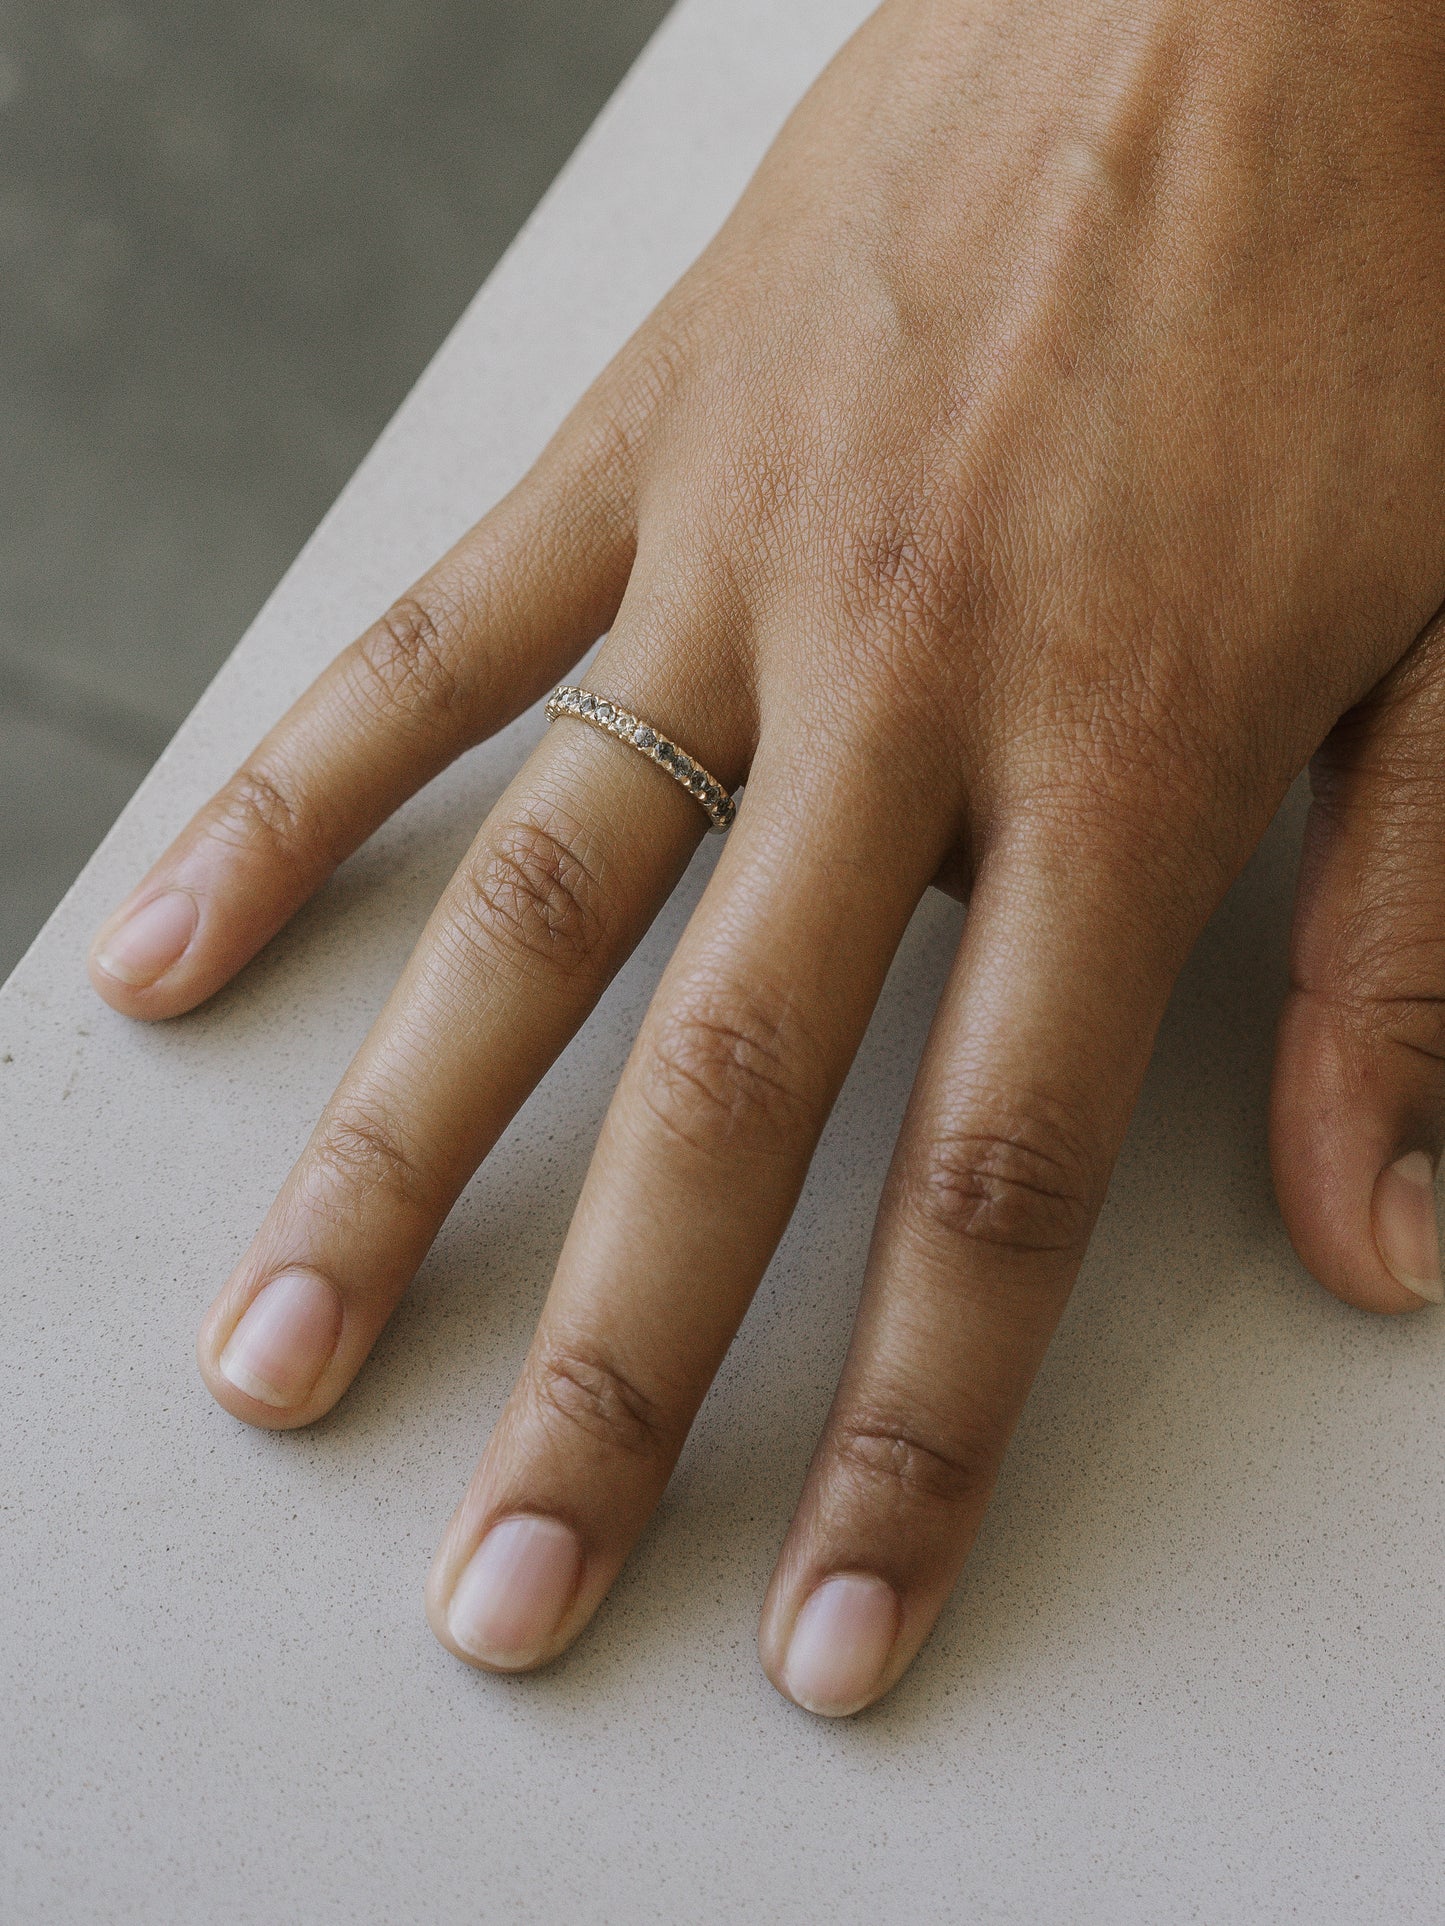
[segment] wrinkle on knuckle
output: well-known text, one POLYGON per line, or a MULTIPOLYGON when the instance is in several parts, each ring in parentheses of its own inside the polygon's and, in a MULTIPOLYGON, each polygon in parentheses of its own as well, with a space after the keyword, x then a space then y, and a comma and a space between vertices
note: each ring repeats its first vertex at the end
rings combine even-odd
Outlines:
POLYGON ((1154 700, 1136 701, 1129 693, 1102 695, 1097 685, 1086 691, 1069 690, 1029 719, 1037 751, 1015 793, 1018 806, 1064 833, 1084 834, 1094 846, 1129 849, 1142 828, 1163 823, 1182 829, 1197 812, 1199 790, 1208 770, 1208 756, 1188 742, 1188 723, 1161 723, 1154 700))
POLYGON ((1030 752, 1014 756, 1008 792, 1022 808, 1053 814, 1065 832, 1083 809, 1124 850, 1143 832, 1160 855, 1177 844, 1222 868, 1232 881, 1240 836, 1254 824, 1262 775, 1279 760, 1270 734, 1268 690, 1244 690, 1222 671, 1218 650, 1201 649, 1193 629, 1143 625, 1127 604, 1118 609, 1065 607, 1050 624, 1033 607, 1011 658, 1015 674, 1010 690, 1011 739, 1030 752))
POLYGON ((893 498, 860 517, 830 513, 831 533, 823 570, 830 619, 849 635, 848 658, 870 703, 915 725, 925 717, 928 736, 936 735, 941 718, 960 718, 960 666, 973 699, 994 671, 985 667, 992 656, 967 648, 960 657, 960 640, 993 636, 997 645, 1013 595, 1011 555, 997 537, 996 514, 981 498, 981 489, 964 480, 949 508, 893 498))
POLYGON ((306 866, 316 852, 306 810, 301 796, 279 771, 273 772, 260 762, 250 762, 237 772, 217 797, 209 827, 211 835, 233 847, 256 850, 293 867, 306 866))
POLYGON ((1397 996, 1377 999, 1376 1014, 1380 1032, 1389 1043, 1438 1065, 1445 1065, 1445 993, 1426 996, 1397 996))
POLYGON ((465 712, 468 706, 466 683, 460 667, 465 648, 467 619, 464 608, 434 590, 427 596, 415 591, 398 599, 358 642, 356 655, 367 699, 371 708, 426 724, 465 712))
POLYGON ((521 957, 568 974, 584 966, 606 949, 610 928, 603 880, 584 857, 582 836, 575 826, 533 820, 514 822, 503 829, 476 858, 469 860, 458 880, 459 928, 470 945, 490 960, 521 957))
POLYGON ((1298 926, 1291 964, 1291 988, 1349 1017, 1367 1019, 1372 1011, 1394 1002, 1429 1001, 1445 988, 1445 938, 1438 925, 1428 882, 1423 890, 1381 851, 1372 870, 1347 902, 1328 897, 1309 902, 1305 912, 1307 942, 1301 942, 1298 926))
POLYGON ((952 1243, 990 1245, 1023 1255, 1081 1253, 1096 1210, 1088 1163, 1069 1132, 1040 1108, 1020 1107, 1015 1110, 964 1119, 936 1133, 910 1186, 912 1213, 930 1233, 952 1243))
POLYGON ((1406 987, 1405 959, 1396 951, 1381 960, 1393 974, 1382 979, 1402 985, 1398 988, 1363 988, 1336 984, 1326 987, 1295 980, 1293 990, 1326 1010, 1333 1023, 1367 1048, 1383 1042, 1439 1064, 1445 1064, 1445 958, 1438 944, 1422 945, 1427 951, 1418 981, 1423 987, 1406 987))
POLYGON ((838 1425, 830 1443, 846 1478, 917 1501, 962 1509, 987 1496, 996 1474, 999 1452, 993 1439, 966 1434, 945 1448, 925 1442, 909 1428, 882 1415, 862 1414, 838 1425))
POLYGON ((1431 1000, 1445 985, 1445 939, 1435 924, 1433 906, 1408 902, 1381 887, 1385 879, 1379 878, 1368 902, 1355 914, 1340 919, 1340 950, 1325 992, 1364 1011, 1396 1001, 1431 1000))
POLYGON ((651 1113, 669 1136, 708 1156, 754 1144, 776 1145, 806 1118, 810 1107, 802 1070, 813 1054, 791 1000, 757 988, 715 989, 666 1011, 651 1028, 642 1086, 651 1113))
POLYGON ((1243 859, 1237 812, 1228 797, 1207 797, 1186 771, 1169 771, 1124 750, 1105 776, 1090 781, 1072 769, 1043 768, 1032 772, 1027 787, 1007 792, 1000 812, 1010 844, 1021 858, 1059 867, 1062 859, 1077 876, 1089 876, 1095 901, 1108 900, 1118 918, 1154 947, 1164 941, 1172 954, 1187 940, 1230 886, 1243 859))
POLYGON ((844 591, 862 618, 886 617, 890 626, 926 632, 949 624, 958 600, 957 591, 929 538, 902 519, 850 539, 843 562, 844 591))
POLYGON ((551 494, 559 489, 570 492, 583 487, 591 491, 593 503, 600 509, 605 502, 611 521, 624 524, 629 517, 637 474, 660 397, 650 393, 644 377, 631 385, 617 379, 587 397, 527 481, 531 488, 551 494))
MULTIPOLYGON (((379 1191, 390 1201, 414 1212, 427 1213, 435 1203, 437 1188, 435 1178, 396 1126, 381 1110, 361 1105, 343 1105, 331 1112, 308 1155, 308 1167, 325 1181, 311 1184, 314 1202, 322 1192, 333 1193, 337 1179, 346 1197, 360 1191, 379 1191)), ((341 1214, 349 1221, 353 1212, 345 1205, 341 1214)))
POLYGON ((580 433, 578 445, 589 475, 607 471, 621 476, 632 474, 656 430, 659 419, 676 406, 686 390, 695 360, 695 337, 703 301, 699 292, 689 292, 689 283, 697 278, 697 267, 676 286, 644 327, 621 351, 575 413, 574 421, 580 433))
POLYGON ((977 629, 994 598, 992 579, 963 530, 940 527, 936 514, 922 514, 908 506, 887 501, 874 515, 843 530, 833 565, 844 612, 878 664, 911 687, 917 676, 921 651, 926 667, 939 643, 954 644, 959 633, 977 629))
POLYGON ((613 1362, 603 1357, 598 1350, 551 1346, 534 1355, 526 1371, 532 1406, 543 1425, 569 1443, 580 1434, 608 1450, 626 1457, 648 1459, 665 1458, 670 1452, 671 1429, 659 1404, 613 1362))

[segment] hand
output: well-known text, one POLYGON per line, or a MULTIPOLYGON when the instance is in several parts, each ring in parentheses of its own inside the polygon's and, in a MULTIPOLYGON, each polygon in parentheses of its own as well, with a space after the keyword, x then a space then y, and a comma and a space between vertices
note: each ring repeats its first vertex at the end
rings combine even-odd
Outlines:
MULTIPOLYGON (((509 1670, 550 1660, 587 1624, 661 1492, 697 1407, 782 1231, 909 916, 932 880, 968 896, 971 910, 887 1179, 848 1361, 762 1613, 761 1658, 775 1685, 814 1711, 848 1713, 889 1689, 922 1644, 973 1540, 1009 1435, 1077 1271, 1172 983, 1195 936, 1301 768, 1318 771, 1272 1118, 1278 1193, 1299 1253, 1326 1286, 1359 1307, 1399 1312, 1442 1297, 1430 1183, 1445 1105, 1445 626, 1445 285, 1440 10, 1393 0, 1335 8, 1134 0, 889 0, 804 101, 723 232, 578 408, 527 479, 314 685, 104 927, 92 966, 100 994, 136 1017, 172 1017, 212 994, 409 792, 540 697, 607 630, 587 684, 649 720, 746 796, 712 881, 664 976, 613 1099, 532 1349, 438 1555, 428 1595, 436 1635, 463 1659, 509 1670)), ((390 1000, 200 1334, 201 1370, 226 1409, 261 1426, 310 1424, 348 1387, 462 1187, 658 910, 707 825, 694 800, 631 748, 566 718, 552 727, 476 837, 390 1000)))

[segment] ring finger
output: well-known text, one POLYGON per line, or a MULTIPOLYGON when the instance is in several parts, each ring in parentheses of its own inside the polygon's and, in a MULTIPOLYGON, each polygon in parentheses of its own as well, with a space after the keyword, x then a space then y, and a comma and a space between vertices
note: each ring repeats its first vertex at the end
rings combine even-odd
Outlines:
POLYGON ((1158 903, 1108 850, 1080 848, 1056 829, 1046 850, 993 850, 981 870, 958 960, 935 1021, 883 1198, 850 1354, 764 1609, 759 1648, 773 1683, 808 1709, 836 1716, 856 1711, 886 1691, 911 1662, 949 1592, 983 1516, 1005 1447, 1076 1275, 1140 1081, 1169 986, 1207 904, 1203 887, 1179 915, 1144 924, 1139 902, 1158 903))

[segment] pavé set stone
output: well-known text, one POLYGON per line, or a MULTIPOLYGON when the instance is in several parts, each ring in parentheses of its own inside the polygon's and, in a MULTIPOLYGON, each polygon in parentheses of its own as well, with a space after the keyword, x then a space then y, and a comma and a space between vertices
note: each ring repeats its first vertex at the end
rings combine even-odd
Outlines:
POLYGON ((545 712, 549 722, 568 715, 583 720, 625 742, 657 764, 693 796, 706 812, 713 830, 726 831, 736 816, 736 802, 706 770, 645 722, 595 693, 572 685, 561 685, 549 697, 545 712))

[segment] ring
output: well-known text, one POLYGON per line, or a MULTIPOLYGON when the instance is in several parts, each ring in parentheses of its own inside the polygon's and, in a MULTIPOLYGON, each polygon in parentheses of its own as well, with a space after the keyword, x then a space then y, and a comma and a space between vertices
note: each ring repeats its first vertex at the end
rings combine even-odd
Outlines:
POLYGON ((549 723, 563 716, 574 716, 626 743, 662 768, 702 806, 714 831, 726 832, 736 816, 736 804, 729 792, 698 763, 645 722, 610 701, 580 687, 562 684, 548 698, 545 713, 549 723))

